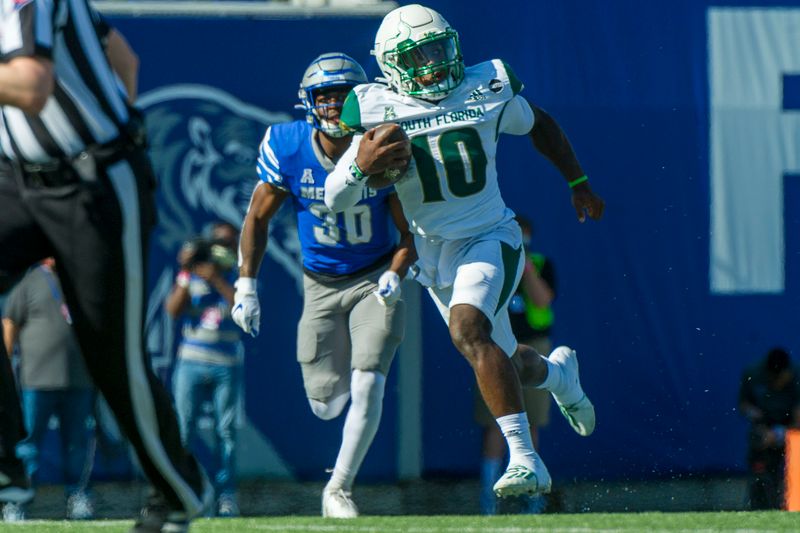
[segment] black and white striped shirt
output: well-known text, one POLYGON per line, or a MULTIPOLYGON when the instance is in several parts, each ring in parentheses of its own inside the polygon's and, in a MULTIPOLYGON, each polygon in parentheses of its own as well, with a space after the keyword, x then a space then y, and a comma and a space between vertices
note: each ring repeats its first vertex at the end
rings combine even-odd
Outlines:
POLYGON ((125 94, 106 58, 101 41, 104 26, 97 12, 84 0, 0 0, 0 61, 7 62, 16 56, 35 56, 52 60, 54 67, 55 88, 41 113, 35 116, 25 114, 21 109, 10 106, 0 106, 0 151, 4 157, 37 163, 61 159, 80 153, 88 144, 107 142, 116 138, 129 118, 125 94))

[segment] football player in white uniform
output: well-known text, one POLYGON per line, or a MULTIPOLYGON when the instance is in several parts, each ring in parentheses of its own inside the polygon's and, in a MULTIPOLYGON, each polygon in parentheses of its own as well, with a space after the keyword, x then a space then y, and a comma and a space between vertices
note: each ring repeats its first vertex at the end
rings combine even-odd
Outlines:
POLYGON ((508 65, 498 59, 465 68, 457 34, 439 13, 419 5, 406 5, 387 14, 377 32, 374 53, 387 83, 360 84, 350 93, 342 111, 341 122, 359 133, 326 181, 325 202, 334 211, 345 209, 361 198, 367 177, 398 166, 399 154, 378 143, 373 127, 389 121, 400 125, 410 138, 412 158, 407 171, 394 184, 412 229, 419 257, 416 277, 428 290, 448 325, 452 341, 473 367, 481 394, 504 434, 510 450, 509 466, 493 488, 499 497, 549 492, 552 478, 532 445, 528 420, 522 404, 520 382, 550 391, 570 424, 580 435, 588 436, 596 426, 594 408, 580 385, 576 353, 568 347, 559 347, 546 357, 517 342, 512 334, 506 307, 523 271, 521 230, 500 195, 494 158, 500 133, 531 136, 534 146, 556 166, 572 189, 572 203, 580 221, 601 218, 605 202, 593 192, 564 132, 546 112, 530 104, 519 93, 523 86, 508 65), (509 358, 518 350, 524 363, 516 369, 509 358))

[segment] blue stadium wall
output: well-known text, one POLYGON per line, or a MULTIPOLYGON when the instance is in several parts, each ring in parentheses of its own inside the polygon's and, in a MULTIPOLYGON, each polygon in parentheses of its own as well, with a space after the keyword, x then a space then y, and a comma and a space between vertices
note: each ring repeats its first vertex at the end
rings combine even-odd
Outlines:
MULTIPOLYGON (((791 154, 777 176, 751 175, 752 183, 781 181, 778 203, 753 214, 727 210, 716 228, 724 242, 713 241, 712 222, 719 215, 711 207, 739 205, 712 194, 737 185, 722 180, 712 188, 712 57, 711 19, 721 10, 738 9, 746 18, 767 12, 798 18, 800 2, 723 2, 677 0, 646 2, 630 0, 500 1, 468 8, 456 0, 432 0, 427 4, 441 11, 459 31, 467 64, 499 57, 511 64, 526 86, 523 94, 556 117, 568 133, 594 187, 608 202, 603 222, 577 223, 566 186, 546 160, 534 153, 527 138, 504 137, 497 158, 506 203, 536 222, 535 247, 554 259, 559 279, 554 340, 578 349, 584 385, 597 406, 598 427, 591 439, 578 438, 557 415, 542 435, 542 453, 556 479, 637 479, 705 473, 743 472, 746 426, 736 410, 740 371, 776 344, 796 349, 800 344, 796 322, 800 292, 798 215, 800 166, 791 154), (746 228, 758 227, 762 218, 780 219, 756 235, 745 238, 731 229, 744 220, 746 228), (783 255, 758 251, 764 241, 775 242, 783 255), (730 256, 739 275, 718 274, 730 256)), ((306 64, 320 52, 338 50, 356 57, 373 76, 378 70, 368 53, 379 18, 271 20, 239 18, 115 17, 110 19, 126 35, 142 59, 141 88, 143 96, 168 86, 187 84, 216 88, 254 108, 263 124, 287 118, 266 113, 292 113, 298 81, 306 64)), ((292 241, 286 236, 278 256, 268 256, 262 269, 262 335, 250 343, 246 366, 247 414, 299 479, 319 479, 334 460, 342 423, 318 422, 308 410, 295 360, 295 324, 302 306, 291 264, 292 241)), ((425 300, 423 307, 423 475, 476 475, 481 435, 472 420, 474 377, 452 346, 435 308, 425 300)), ((177 185, 161 204, 180 213, 161 223, 174 223, 173 236, 154 244, 152 284, 173 260, 181 231, 187 236, 221 214, 200 193, 187 200, 177 185), (192 202, 192 211, 168 203, 192 202)), ((392 480, 397 472, 397 382, 391 378, 383 423, 363 469, 363 480, 392 480)), ((753 113, 777 113, 781 127, 771 130, 783 151, 800 153, 800 87, 798 64, 775 72, 786 91, 777 110, 754 105, 753 113)), ((732 46, 769 55, 770 32, 738 31, 732 46)), ((760 170, 781 157, 734 143, 736 152, 760 170)), ((152 103, 167 102, 160 131, 169 137, 170 98, 151 98, 152 103)), ((258 127, 245 138, 253 150, 263 132, 258 127)), ((192 157, 208 162, 197 139, 192 157)), ((743 85, 758 83, 746 70, 739 74, 743 85)), ((723 166, 731 145, 715 153, 723 166)), ((231 144, 237 125, 225 123, 231 144)), ((786 36, 800 50, 800 34, 786 36)), ((182 155, 184 169, 193 162, 182 155)))

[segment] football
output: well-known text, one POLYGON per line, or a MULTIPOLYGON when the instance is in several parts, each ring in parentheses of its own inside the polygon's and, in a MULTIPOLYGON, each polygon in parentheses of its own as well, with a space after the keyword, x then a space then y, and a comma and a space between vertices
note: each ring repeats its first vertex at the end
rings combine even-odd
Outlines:
POLYGON ((408 136, 402 128, 392 123, 387 123, 376 127, 375 138, 384 137, 381 143, 383 145, 399 141, 406 141, 407 147, 408 157, 401 166, 392 166, 382 173, 370 175, 366 182, 367 187, 375 189, 382 189, 391 186, 402 178, 408 169, 410 161, 410 144, 408 136))

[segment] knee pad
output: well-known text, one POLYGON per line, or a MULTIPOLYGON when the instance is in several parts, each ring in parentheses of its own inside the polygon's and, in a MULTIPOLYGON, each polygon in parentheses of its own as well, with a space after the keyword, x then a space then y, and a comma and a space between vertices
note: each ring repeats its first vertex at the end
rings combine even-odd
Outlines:
POLYGON ((323 420, 330 420, 336 418, 342 412, 350 397, 350 392, 346 392, 333 398, 326 402, 309 398, 309 404, 314 415, 323 420))
POLYGON ((351 378, 351 393, 354 403, 369 403, 370 405, 381 404, 384 394, 386 377, 381 373, 377 371, 369 371, 354 369, 351 378))

